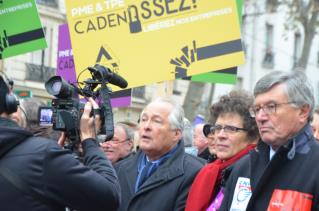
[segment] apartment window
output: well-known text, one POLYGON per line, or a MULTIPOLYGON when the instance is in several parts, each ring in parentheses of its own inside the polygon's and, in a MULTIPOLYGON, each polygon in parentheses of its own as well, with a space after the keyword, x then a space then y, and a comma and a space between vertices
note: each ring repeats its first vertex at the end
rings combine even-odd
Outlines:
POLYGON ((133 88, 132 92, 132 96, 137 98, 144 99, 145 97, 145 86, 143 86, 139 87, 133 88))
POLYGON ((265 2, 266 4, 266 8, 267 12, 275 12, 277 8, 278 4, 278 0, 266 0, 265 2))
POLYGON ((265 46, 264 53, 263 62, 262 64, 264 68, 273 68, 274 66, 274 56, 273 45, 274 29, 273 25, 267 23, 266 25, 266 29, 265 46))
POLYGON ((173 84, 173 95, 181 95, 181 91, 178 90, 178 81, 175 80, 173 84))
POLYGON ((41 65, 43 51, 42 50, 38 50, 31 53, 31 63, 37 65, 41 65))
POLYGON ((49 58, 50 56, 49 51, 51 40, 51 34, 52 32, 46 29, 48 28, 44 27, 43 28, 43 29, 45 36, 48 47, 44 49, 35 51, 31 53, 31 63, 37 65, 43 65, 50 66, 49 63, 49 58))
POLYGON ((299 32, 296 32, 294 36, 294 43, 293 60, 293 67, 297 67, 299 60, 301 56, 301 36, 299 32))
POLYGON ((58 0, 36 0, 37 3, 40 4, 50 7, 57 8, 58 6, 58 0))
POLYGON ((244 89, 243 88, 243 78, 238 76, 237 79, 237 80, 236 84, 235 84, 233 89, 236 90, 244 89))

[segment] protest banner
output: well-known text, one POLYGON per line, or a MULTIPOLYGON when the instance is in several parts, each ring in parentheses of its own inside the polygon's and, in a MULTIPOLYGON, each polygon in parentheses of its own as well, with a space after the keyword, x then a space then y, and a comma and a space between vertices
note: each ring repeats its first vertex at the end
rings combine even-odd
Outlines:
MULTIPOLYGON (((226 69, 213 71, 206 73, 202 74, 194 75, 185 79, 189 80, 199 82, 218 83, 229 84, 235 84, 237 81, 237 72, 238 68, 236 67, 231 67, 233 68, 228 68, 226 69)), ((241 26, 242 20, 242 12, 243 0, 236 0, 238 16, 240 24, 241 26)))
POLYGON ((66 0, 68 23, 69 23, 72 45, 74 46, 73 51, 77 76, 81 70, 93 63, 99 63, 108 67, 128 80, 129 87, 135 87, 151 83, 175 79, 193 75, 237 66, 244 63, 244 55, 242 49, 236 3, 232 0, 218 0, 214 1, 208 0, 179 0, 174 1, 168 0, 161 1, 157 0, 150 1, 142 0, 80 0, 74 1, 66 0))
MULTIPOLYGON (((58 46, 57 67, 56 75, 61 76, 63 79, 76 86, 78 86, 78 84, 75 71, 74 61, 71 43, 69 33, 69 29, 67 24, 64 24, 59 26, 58 42, 58 46)), ((111 103, 112 107, 126 107, 131 105, 131 96, 132 92, 131 88, 126 90, 121 90, 114 92, 110 93, 111 97, 111 103)))
POLYGON ((47 46, 44 33, 39 17, 36 5, 34 0, 1 0, 0 3, 0 59, 6 58, 33 51, 41 49, 48 47, 47 46))

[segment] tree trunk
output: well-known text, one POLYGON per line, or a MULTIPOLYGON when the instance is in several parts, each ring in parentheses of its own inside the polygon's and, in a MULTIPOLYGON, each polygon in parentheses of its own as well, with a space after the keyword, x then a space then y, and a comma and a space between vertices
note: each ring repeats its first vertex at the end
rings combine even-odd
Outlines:
POLYGON ((208 104, 207 109, 205 111, 205 117, 206 123, 210 118, 210 108, 212 104, 212 100, 214 95, 215 88, 215 84, 211 84, 211 87, 209 95, 208 104))
POLYGON ((298 64, 297 68, 298 67, 305 69, 307 68, 308 61, 313 39, 315 34, 315 28, 318 16, 318 11, 314 11, 311 18, 307 23, 308 24, 304 24, 305 34, 304 39, 304 43, 302 51, 301 56, 297 64, 298 64))
POLYGON ((196 113, 201 102, 203 91, 204 91, 205 83, 197 82, 190 81, 190 82, 185 98, 183 108, 184 108, 185 116, 190 122, 193 122, 197 114, 198 113, 196 113))

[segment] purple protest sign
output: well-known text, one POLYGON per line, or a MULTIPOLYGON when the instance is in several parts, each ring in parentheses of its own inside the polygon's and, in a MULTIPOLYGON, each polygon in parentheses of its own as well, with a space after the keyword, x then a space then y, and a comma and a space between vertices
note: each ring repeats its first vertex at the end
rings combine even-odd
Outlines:
POLYGON ((126 107, 130 106, 131 99, 130 95, 129 97, 113 98, 111 100, 111 106, 114 107, 126 107))
POLYGON ((132 89, 126 89, 128 90, 124 90, 113 92, 111 95, 111 103, 112 107, 126 107, 130 106, 131 102, 131 97, 132 89))
MULTIPOLYGON (((69 32, 68 24, 64 24, 59 26, 59 34, 57 68, 56 75, 61 76, 64 80, 68 81, 68 82, 76 85, 77 83, 76 79, 76 75, 73 56, 71 42, 69 32)), ((131 105, 131 95, 132 89, 127 89, 129 90, 125 90, 117 91, 111 94, 111 103, 112 107, 127 107, 131 105)))
POLYGON ((69 32, 68 24, 64 24, 59 26, 59 32, 58 53, 57 66, 57 70, 56 75, 60 76, 70 83, 76 83, 76 78, 74 62, 71 43, 69 32))

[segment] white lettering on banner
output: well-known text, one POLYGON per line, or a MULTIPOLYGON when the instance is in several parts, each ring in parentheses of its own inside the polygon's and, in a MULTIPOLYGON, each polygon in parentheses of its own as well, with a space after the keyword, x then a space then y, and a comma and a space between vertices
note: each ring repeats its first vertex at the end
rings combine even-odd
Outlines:
POLYGON ((70 54, 70 50, 68 49, 66 50, 59 51, 58 57, 60 58, 61 57, 67 57, 72 56, 70 54))
POLYGON ((84 5, 80 7, 76 7, 72 8, 71 13, 72 17, 77 17, 81 18, 81 16, 90 15, 94 15, 92 14, 97 13, 106 12, 106 10, 115 9, 121 8, 125 6, 124 1, 125 0, 105 0, 103 3, 99 2, 95 3, 95 5, 92 4, 84 5))
POLYGON ((219 10, 209 11, 209 12, 193 16, 182 18, 172 19, 164 21, 155 22, 151 22, 153 23, 143 25, 143 32, 148 32, 158 30, 165 28, 168 28, 173 27, 177 25, 180 25, 203 20, 211 18, 218 16, 225 15, 232 13, 232 9, 230 8, 224 8, 219 10))
POLYGON ((94 11, 93 6, 91 3, 90 5, 86 5, 82 7, 71 8, 73 9, 71 11, 72 17, 77 16, 92 14, 94 11))
POLYGON ((249 201, 252 194, 251 191, 250 179, 249 178, 239 177, 237 181, 233 197, 231 206, 230 211, 245 211, 247 207, 249 201))
POLYGON ((125 6, 124 1, 125 0, 105 0, 104 3, 106 7, 106 9, 112 9, 118 7, 123 7, 125 6))
POLYGON ((10 7, 4 8, 5 9, 0 9, 0 15, 5 14, 12 13, 10 12, 15 12, 21 10, 27 9, 32 7, 32 3, 31 2, 27 2, 29 3, 26 3, 10 7))

